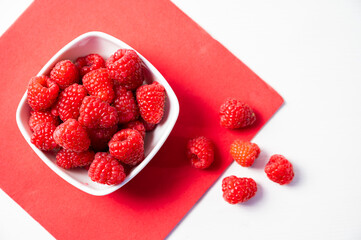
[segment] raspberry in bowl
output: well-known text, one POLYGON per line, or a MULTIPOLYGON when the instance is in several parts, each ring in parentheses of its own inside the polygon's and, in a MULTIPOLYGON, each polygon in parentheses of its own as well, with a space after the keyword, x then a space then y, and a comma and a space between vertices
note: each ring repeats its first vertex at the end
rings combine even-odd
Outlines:
MULTIPOLYGON (((56 99, 62 98, 61 102, 53 104, 53 107, 49 109, 45 100, 40 102, 45 104, 44 108, 46 112, 42 118, 36 116, 32 117, 32 124, 39 122, 50 120, 58 124, 58 120, 66 122, 70 116, 74 118, 74 109, 78 109, 85 98, 89 101, 93 99, 84 95, 84 87, 87 92, 95 91, 91 93, 103 98, 104 103, 112 102, 111 106, 115 108, 120 106, 114 106, 114 101, 129 103, 134 103, 136 94, 135 90, 137 86, 128 84, 129 70, 125 69, 118 77, 114 84, 114 98, 111 91, 99 91, 95 88, 91 89, 87 83, 91 83, 93 76, 89 74, 86 84, 78 79, 89 73, 88 71, 95 71, 94 67, 100 69, 97 74, 104 77, 101 83, 101 87, 108 84, 103 73, 108 66, 112 71, 117 69, 116 60, 120 54, 125 54, 118 49, 132 49, 140 57, 146 83, 150 85, 156 82, 164 87, 166 97, 163 116, 158 124, 150 123, 144 124, 144 133, 147 129, 144 141, 144 159, 139 163, 125 176, 119 176, 120 181, 110 181, 113 185, 103 184, 93 181, 89 176, 87 168, 72 168, 68 170, 59 166, 56 157, 56 150, 64 146, 53 144, 53 139, 36 139, 40 146, 45 146, 47 150, 50 142, 55 150, 43 151, 38 148, 31 142, 32 130, 29 124, 30 117, 33 113, 28 103, 28 91, 26 91, 17 108, 16 119, 19 129, 30 146, 44 163, 58 175, 77 188, 92 195, 100 196, 110 194, 123 186, 139 173, 151 160, 161 147, 169 135, 174 126, 179 114, 179 105, 176 95, 166 80, 150 62, 129 46, 113 36, 100 32, 88 32, 78 37, 66 45, 47 62, 36 76, 50 76, 42 82, 35 86, 41 89, 41 85, 50 88, 48 98, 53 101, 53 95, 58 95, 56 99), (74 62, 77 69, 86 68, 78 77, 75 73, 68 77, 66 82, 62 82, 58 90, 53 87, 53 82, 60 81, 54 77, 63 74, 60 70, 51 78, 51 72, 57 63, 67 60, 74 62), (119 54, 107 63, 99 63, 99 56, 106 60, 115 53, 119 54), (92 55, 92 59, 85 61, 80 64, 78 58, 92 55), (77 99, 72 107, 63 106, 70 99, 77 99), (121 88, 119 84, 126 87, 121 96, 117 95, 121 88), (51 119, 50 113, 60 117, 57 121, 51 119), (153 130, 148 132, 149 125, 156 126, 153 130), (99 67, 90 65, 94 62, 98 63, 99 67), (69 86, 68 93, 63 92, 69 86), (132 97, 130 91, 135 92, 132 97), (72 94, 76 96, 66 98, 72 94)), ((111 119, 101 119, 98 121, 108 128, 100 129, 92 128, 88 132, 91 144, 89 151, 106 148, 96 142, 101 138, 109 139, 117 131, 117 127, 113 125, 111 119)), ((115 116, 119 126, 132 126, 138 131, 139 127, 119 121, 120 117, 130 122, 136 120, 138 116, 130 112, 127 116, 115 116)), ((74 68, 69 62, 65 62, 66 68, 73 70, 74 68)), ((143 122, 143 117, 139 116, 138 123, 143 122)), ((80 121, 84 124, 84 117, 79 117, 80 121)), ((112 159, 107 155, 104 159, 112 159)), ((94 123, 89 122, 91 128, 94 123)), ((95 156, 104 156, 99 153, 95 156)), ((90 169, 100 168, 94 166, 90 169)), ((55 130, 49 127, 50 131, 55 130)), ((137 72, 135 77, 139 77, 137 72)), ((37 131, 41 131, 38 126, 37 131)), ((138 132, 133 134, 138 136, 138 132)), ((60 139, 55 139, 60 143, 60 139)), ((90 174, 95 179, 94 174, 90 174)), ((81 147, 85 149, 87 146, 81 147)))

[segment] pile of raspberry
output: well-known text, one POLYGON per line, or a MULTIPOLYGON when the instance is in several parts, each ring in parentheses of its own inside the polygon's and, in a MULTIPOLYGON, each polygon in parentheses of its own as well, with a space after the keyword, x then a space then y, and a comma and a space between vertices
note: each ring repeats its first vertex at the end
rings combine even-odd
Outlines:
POLYGON ((88 174, 92 181, 103 184, 113 185, 121 183, 125 178, 129 170, 144 160, 144 139, 147 132, 152 131, 163 118, 166 95, 165 88, 157 82, 146 85, 144 75, 144 64, 135 51, 128 49, 119 49, 105 61, 98 53, 80 57, 74 62, 67 60, 59 61, 51 70, 49 75, 31 77, 28 87, 27 98, 31 111, 29 126, 32 131, 31 142, 39 149, 45 151, 56 151, 56 163, 64 169, 83 168, 88 169, 88 174))
MULTIPOLYGON (((256 121, 256 115, 252 108, 247 104, 235 98, 229 98, 221 105, 219 113, 221 126, 228 129, 240 129, 252 126, 256 121)), ((255 196, 257 191, 257 184, 252 178, 242 177, 238 177, 233 175, 224 178, 222 181, 222 187, 223 197, 229 204, 235 204, 245 202, 255 196)), ((211 166, 214 160, 214 146, 210 139, 200 136, 189 140, 187 146, 187 157, 192 166, 198 169, 205 169, 211 166)), ((264 170, 268 178, 272 181, 281 185, 288 184, 293 180, 294 176, 293 165, 283 155, 275 154, 270 157, 269 161, 265 166, 264 170)), ((235 139, 230 146, 230 155, 237 163, 243 167, 251 167, 259 155, 261 150, 257 144, 245 140, 235 139)))

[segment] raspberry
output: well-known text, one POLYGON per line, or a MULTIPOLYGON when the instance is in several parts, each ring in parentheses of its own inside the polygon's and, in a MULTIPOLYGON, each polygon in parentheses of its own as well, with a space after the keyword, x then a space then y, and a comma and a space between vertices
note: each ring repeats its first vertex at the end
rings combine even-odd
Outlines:
POLYGON ((80 76, 83 76, 89 72, 100 68, 104 68, 105 66, 105 62, 103 58, 100 55, 96 54, 90 54, 88 55, 83 57, 79 57, 75 62, 75 66, 76 66, 80 74, 80 76))
POLYGON ((165 97, 165 91, 164 87, 160 84, 156 82, 149 85, 144 85, 138 88, 136 92, 136 96, 141 115, 144 120, 149 123, 156 124, 160 122, 162 118, 164 113, 165 97))
POLYGON ((252 125, 256 120, 256 116, 252 109, 246 104, 238 100, 231 98, 229 98, 221 105, 220 110, 220 123, 222 127, 233 129, 246 127, 252 125))
POLYGON ((260 152, 260 149, 257 144, 247 141, 235 140, 231 145, 230 149, 230 153, 234 160, 240 165, 244 167, 249 167, 254 163, 255 159, 259 156, 260 152))
POLYGON ((83 100, 87 95, 87 92, 83 85, 73 84, 62 91, 59 95, 59 97, 58 101, 52 110, 53 115, 59 115, 62 121, 65 121, 72 118, 72 119, 76 119, 80 116, 79 110, 83 100), (56 114, 54 114, 54 111, 56 111, 56 114))
POLYGON ((29 119, 29 125, 31 130, 34 131, 34 129, 38 124, 47 123, 47 122, 51 123, 56 126, 59 125, 60 122, 58 118, 52 114, 51 113, 50 111, 33 111, 33 110, 29 113, 31 113, 31 115, 29 119))
POLYGON ((145 130, 146 132, 153 131, 155 128, 157 124, 155 124, 149 123, 145 121, 142 119, 141 120, 141 121, 143 124, 145 128, 145 130))
POLYGON ((130 122, 124 125, 125 130, 127 128, 131 129, 136 130, 140 133, 143 139, 145 138, 145 130, 146 132, 144 125, 141 121, 132 121, 134 122, 130 122))
POLYGON ((120 49, 112 55, 109 58, 106 62, 106 66, 108 70, 110 77, 114 80, 116 85, 120 85, 124 86, 127 90, 134 90, 141 86, 143 82, 144 78, 142 66, 142 61, 134 50, 126 49, 120 49))
POLYGON ((116 86, 116 97, 114 103, 114 107, 117 109, 119 118, 119 123, 124 123, 129 122, 135 120, 139 117, 139 112, 137 104, 132 92, 132 91, 126 89, 125 87, 121 86, 116 86))
POLYGON ((53 135, 55 142, 64 148, 70 150, 77 152, 80 152, 85 151, 89 148, 90 144, 90 140, 85 129, 84 128, 79 122, 74 119, 68 119, 67 121, 59 125, 55 130, 53 135))
POLYGON ((187 156, 194 168, 204 169, 207 168, 211 165, 214 160, 214 151, 212 142, 208 139, 202 136, 203 137, 199 137, 189 140, 187 146, 187 156))
POLYGON ((271 180, 282 185, 287 184, 291 182, 294 176, 293 167, 291 163, 283 156, 278 154, 272 155, 269 161, 266 165, 265 168, 265 172, 270 180, 271 180))
POLYGON ((92 71, 86 74, 82 79, 84 87, 86 88, 90 95, 91 95, 95 96, 104 101, 108 103, 112 103, 114 96, 113 83, 108 74, 107 69, 103 68, 101 68, 92 71))
POLYGON ((32 78, 31 78, 28 85, 28 91, 27 95, 28 103, 32 109, 36 111, 45 110, 51 107, 56 100, 59 92, 59 87, 56 83, 51 81, 48 77, 44 76, 37 76, 32 78))
POLYGON ((92 181, 97 182, 102 184, 113 185, 123 182, 126 176, 123 166, 118 162, 116 158, 115 158, 109 154, 104 152, 99 152, 95 154, 95 156, 94 160, 91 164, 89 169, 88 174, 92 181))
POLYGON ((53 134, 56 128, 56 127, 53 123, 47 122, 45 123, 39 124, 35 126, 34 131, 31 137, 31 143, 33 143, 37 148, 41 150, 48 151, 53 150, 58 147, 57 143, 54 141, 53 134))
POLYGON ((50 78, 54 81, 59 85, 60 89, 64 89, 69 86, 75 83, 79 83, 79 74, 77 69, 75 65, 69 60, 64 60, 57 63, 50 73, 50 78))
POLYGON ((99 128, 87 129, 88 135, 91 141, 91 145, 95 151, 107 151, 108 147, 108 143, 112 137, 118 130, 118 126, 116 125, 112 126, 114 127, 106 128, 99 128))
POLYGON ((231 204, 235 204, 247 201, 255 195, 257 191, 257 185, 255 181, 251 178, 239 178, 235 176, 231 176, 227 177, 222 180, 222 185, 223 197, 227 202, 231 204))
POLYGON ((88 128, 110 128, 118 123, 118 114, 115 108, 109 105, 108 103, 104 102, 98 98, 93 96, 88 96, 84 98, 84 99, 80 108, 80 115, 78 121, 84 126, 88 128))
POLYGON ((69 150, 65 149, 61 149, 56 155, 57 165, 65 169, 69 169, 77 167, 82 167, 90 165, 94 158, 94 152, 92 151, 76 152, 69 150))
POLYGON ((129 165, 135 165, 141 162, 144 158, 144 144, 143 139, 141 135, 138 131, 130 129, 123 129, 117 133, 113 136, 109 143, 109 148, 110 154, 122 162, 129 165))

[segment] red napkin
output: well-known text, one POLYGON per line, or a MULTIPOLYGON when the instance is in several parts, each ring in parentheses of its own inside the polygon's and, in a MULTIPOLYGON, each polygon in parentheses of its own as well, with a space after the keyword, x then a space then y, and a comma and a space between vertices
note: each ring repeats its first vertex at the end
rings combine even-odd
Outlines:
POLYGON ((165 0, 155 0, 121 1, 117 0, 81 1, 56 1, 36 0, 7 32, 0 38, 0 67, 1 71, 0 118, 1 145, 0 156, 0 187, 7 193, 54 236, 59 239, 160 239, 166 236, 221 174, 232 161, 229 155, 229 145, 234 138, 251 139, 283 103, 282 98, 246 66, 170 2, 165 0), (146 168, 126 186, 108 196, 100 197, 92 196, 75 188, 53 173, 36 155, 26 143, 16 125, 15 116, 17 105, 25 91, 27 83, 60 48, 79 35, 92 30, 102 31, 118 38, 135 48, 153 64, 169 82, 180 102, 180 115, 173 131, 159 152, 146 168), (248 129, 232 131, 219 127, 218 109, 224 100, 228 96, 235 97, 248 103, 255 109, 258 119, 255 125, 248 129), (203 135, 213 140, 216 146, 215 162, 211 168, 203 171, 192 168, 185 157, 185 146, 188 138, 203 135))

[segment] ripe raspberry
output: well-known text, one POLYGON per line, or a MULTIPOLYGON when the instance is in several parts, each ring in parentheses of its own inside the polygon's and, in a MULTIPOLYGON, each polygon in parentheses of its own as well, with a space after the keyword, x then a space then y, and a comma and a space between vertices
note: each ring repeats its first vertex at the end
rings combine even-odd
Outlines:
POLYGON ((269 161, 266 165, 265 168, 265 172, 270 180, 271 180, 282 185, 287 184, 291 182, 294 176, 293 167, 291 163, 283 156, 278 154, 272 155, 269 161))
POLYGON ((79 122, 74 119, 68 119, 67 121, 59 125, 55 130, 53 135, 55 142, 64 148, 70 150, 77 152, 81 152, 85 151, 89 148, 90 144, 90 140, 85 129, 84 128, 79 122))
POLYGON ((220 109, 220 123, 222 127, 233 129, 246 127, 252 125, 256 120, 256 116, 252 109, 246 104, 238 100, 232 98, 228 98, 221 106, 220 109))
POLYGON ((115 108, 109 105, 108 103, 104 102, 98 98, 93 96, 88 96, 84 98, 84 99, 80 108, 80 115, 78 121, 84 126, 88 128, 110 128, 118 123, 118 114, 115 108))
POLYGON ((156 124, 160 122, 162 118, 164 113, 165 97, 165 91, 164 87, 160 84, 156 82, 149 85, 144 85, 138 88, 136 92, 136 96, 141 115, 144 120, 149 123, 156 124))
POLYGON ((57 165, 65 169, 72 169, 70 168, 89 166, 94 159, 94 155, 95 155, 93 151, 76 152, 69 150, 65 149, 61 149, 56 155, 57 165))
POLYGON ((90 54, 88 55, 83 57, 79 57, 75 62, 75 66, 77 67, 81 77, 82 76, 83 76, 89 72, 100 68, 104 68, 105 66, 105 62, 103 58, 100 55, 96 54, 90 54))
POLYGON ((78 119, 78 118, 80 114, 79 110, 83 100, 87 95, 87 92, 84 86, 77 84, 73 84, 62 91, 59 95, 58 101, 54 107, 52 109, 52 114, 54 115, 58 115, 59 115, 62 121, 65 121, 72 118, 73 119, 78 119), (57 112, 54 114, 54 110, 55 111, 57 112))
POLYGON ((117 133, 113 136, 109 143, 109 148, 110 154, 122 162, 129 165, 135 165, 141 162, 144 158, 144 143, 143 139, 141 135, 138 131, 130 129, 123 129, 117 133))
POLYGON ((116 86, 116 95, 114 103, 114 107, 117 109, 119 118, 119 123, 126 123, 135 120, 139 117, 139 112, 137 104, 132 91, 126 89, 125 87, 121 86, 116 86))
POLYGON ((259 156, 260 152, 260 149, 257 144, 247 141, 235 140, 231 145, 230 149, 230 153, 234 160, 239 164, 244 167, 249 167, 254 163, 255 159, 259 156))
POLYGON ((251 178, 239 178, 235 176, 231 176, 227 177, 222 180, 222 185, 223 197, 227 202, 231 204, 235 204, 247 201, 255 195, 257 191, 257 185, 255 181, 251 178))
POLYGON ((143 82, 144 78, 142 66, 142 61, 134 50, 126 49, 120 49, 114 53, 106 62, 106 66, 108 70, 110 77, 114 80, 116 85, 120 85, 124 86, 127 90, 134 90, 141 86, 143 82))
POLYGON ((48 151, 53 150, 58 147, 57 143, 54 141, 53 134, 56 128, 56 127, 53 123, 47 122, 45 123, 39 124, 35 126, 34 131, 31 137, 31 143, 33 143, 37 148, 41 150, 48 151))
POLYGON ((75 83, 79 83, 79 75, 78 70, 74 64, 69 60, 64 60, 57 63, 50 73, 50 78, 54 81, 59 85, 60 89, 64 89, 69 86, 75 83))
POLYGON ((51 81, 48 77, 44 76, 38 76, 31 78, 29 83, 28 86, 28 91, 27 95, 28 103, 33 110, 38 111, 45 110, 51 107, 56 100, 59 92, 59 87, 55 82, 51 81))
POLYGON ((35 111, 31 110, 31 115, 29 119, 29 125, 31 130, 34 131, 34 129, 36 126, 36 125, 49 122, 56 126, 59 125, 60 121, 59 121, 58 117, 54 116, 50 111, 35 111))
POLYGON ((90 95, 95 96, 104 101, 110 104, 113 100, 115 95, 114 92, 113 87, 113 83, 108 74, 107 69, 103 68, 102 68, 91 71, 85 75, 84 75, 83 79, 82 79, 84 87, 86 88, 90 95))
POLYGON ((99 152, 95 154, 95 156, 94 160, 90 166, 88 173, 88 174, 92 181, 97 182, 102 184, 113 185, 123 182, 126 176, 123 166, 118 162, 116 158, 115 158, 109 154, 104 152, 99 152))
POLYGON ((106 128, 99 128, 87 129, 88 135, 91 141, 91 145, 95 151, 99 152, 102 151, 107 151, 108 149, 108 143, 112 137, 118 130, 118 126, 116 125, 112 126, 114 127, 106 128))
POLYGON ((141 121, 143 124, 145 128, 145 130, 146 132, 153 131, 155 128, 157 124, 155 124, 149 123, 145 121, 142 119, 141 120, 141 121))
POLYGON ((141 135, 144 140, 145 136, 145 130, 146 132, 144 125, 141 121, 133 121, 131 122, 130 122, 124 125, 124 128, 127 129, 127 128, 130 129, 137 130, 141 135))
POLYGON ((202 136, 203 137, 199 137, 189 140, 187 146, 187 154, 188 160, 190 160, 192 165, 196 168, 203 169, 207 168, 211 165, 214 160, 214 151, 212 142, 208 139, 202 136))

